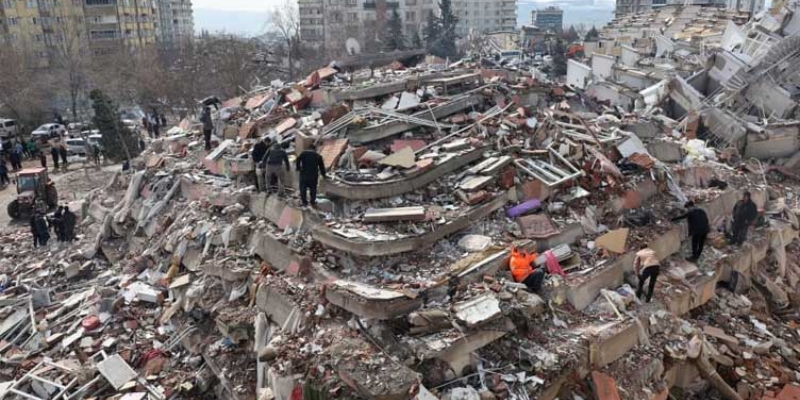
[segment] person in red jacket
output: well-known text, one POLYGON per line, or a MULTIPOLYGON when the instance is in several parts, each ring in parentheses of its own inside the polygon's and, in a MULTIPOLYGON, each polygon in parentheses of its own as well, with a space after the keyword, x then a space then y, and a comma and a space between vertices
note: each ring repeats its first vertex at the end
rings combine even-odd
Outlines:
POLYGON ((525 251, 521 251, 515 247, 511 249, 511 257, 509 263, 509 267, 513 278, 515 282, 522 283, 526 285, 528 289, 535 292, 541 289, 546 274, 543 268, 538 268, 534 269, 532 266, 538 255, 535 253, 529 253, 525 251))

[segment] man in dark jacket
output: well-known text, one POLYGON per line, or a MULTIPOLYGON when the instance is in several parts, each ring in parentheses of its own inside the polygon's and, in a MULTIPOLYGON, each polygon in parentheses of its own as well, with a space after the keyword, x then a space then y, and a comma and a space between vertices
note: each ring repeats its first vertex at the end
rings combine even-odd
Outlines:
POLYGON ((262 161, 262 165, 265 165, 265 182, 268 186, 273 176, 277 177, 278 183, 278 194, 283 195, 287 177, 290 170, 290 166, 287 154, 278 141, 276 141, 265 155, 262 161), (285 164, 285 172, 281 165, 281 164, 285 164))
POLYGON ((261 165, 264 158, 269 148, 271 142, 269 138, 260 140, 254 145, 251 153, 255 169, 257 191, 260 192, 266 190, 264 175, 265 172, 261 165))
POLYGON ((755 222, 758 215, 758 211, 755 203, 751 200, 751 196, 749 192, 744 192, 742 198, 735 206, 733 210, 733 215, 732 228, 733 232, 732 239, 732 244, 737 245, 743 244, 747 237, 748 230, 755 222))
POLYGON ((63 230, 63 207, 59 206, 52 216, 48 218, 49 225, 53 229, 53 233, 54 233, 58 241, 60 242, 64 241, 63 230))
POLYGON ((315 144, 311 144, 308 149, 304 151, 297 157, 296 164, 296 168, 299 173, 299 182, 300 196, 303 206, 308 206, 307 191, 310 192, 310 202, 312 206, 316 206, 316 201, 317 187, 320 173, 323 177, 327 177, 323 158, 316 152, 315 144))
POLYGON ((45 220, 42 215, 37 212, 31 217, 30 224, 32 233, 34 241, 34 247, 42 246, 46 246, 50 236, 49 235, 47 224, 45 220))
POLYGON ((52 157, 54 166, 54 170, 57 171, 59 168, 59 153, 58 149, 54 144, 50 152, 52 157))
POLYGON ((8 174, 8 169, 5 163, 6 162, 0 162, 0 184, 3 186, 10 184, 10 180, 8 174))
POLYGON ((63 218, 63 237, 64 241, 69 242, 74 241, 74 231, 76 223, 76 216, 73 212, 72 213, 66 205, 63 209, 62 220, 63 218))
POLYGON ((700 257, 704 248, 705 242, 710 231, 710 226, 707 215, 704 210, 696 206, 692 201, 688 201, 685 205, 687 212, 680 216, 672 219, 672 221, 676 221, 686 219, 688 224, 688 229, 691 239, 692 251, 692 255, 689 261, 696 262, 700 257))
POLYGON ((64 170, 68 170, 68 162, 67 160, 68 154, 67 150, 66 145, 60 145, 58 151, 59 153, 61 158, 62 164, 62 166, 64 170))
POLYGON ((211 136, 214 128, 211 113, 210 107, 205 106, 201 114, 200 120, 203 125, 203 133, 205 144, 205 150, 210 152, 211 148, 211 136))

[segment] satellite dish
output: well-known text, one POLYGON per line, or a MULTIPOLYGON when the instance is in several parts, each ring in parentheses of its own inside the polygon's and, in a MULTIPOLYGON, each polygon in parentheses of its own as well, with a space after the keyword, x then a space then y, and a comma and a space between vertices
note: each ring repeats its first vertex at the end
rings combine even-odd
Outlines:
POLYGON ((349 55, 353 55, 360 54, 361 51, 359 42, 354 38, 348 38, 346 41, 346 48, 349 55))

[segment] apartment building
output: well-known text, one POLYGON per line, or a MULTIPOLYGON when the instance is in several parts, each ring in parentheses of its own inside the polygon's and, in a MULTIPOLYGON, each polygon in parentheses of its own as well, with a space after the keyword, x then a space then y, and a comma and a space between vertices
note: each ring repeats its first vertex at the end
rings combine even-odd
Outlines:
POLYGON ((552 6, 545 7, 547 8, 533 10, 531 14, 531 25, 546 30, 557 32, 563 30, 563 10, 558 7, 552 6))
POLYGON ((193 27, 191 20, 191 0, 0 0, 0 39, 3 43, 30 50, 29 53, 46 61, 55 51, 66 48, 72 51, 79 51, 94 55, 101 55, 117 51, 121 46, 132 48, 150 45, 158 40, 169 40, 191 34, 193 27), (164 24, 160 15, 162 11, 169 14, 168 24, 164 24))
POLYGON ((428 17, 438 11, 438 3, 434 0, 299 0, 300 34, 303 41, 313 47, 324 50, 327 56, 336 57, 347 53, 346 41, 351 38, 357 41, 362 52, 376 52, 381 50, 379 41, 386 23, 391 17, 393 10, 397 10, 403 25, 403 34, 410 40, 416 32, 421 36, 428 17))
POLYGON ((194 35, 194 28, 192 6, 191 0, 157 0, 156 3, 158 19, 156 29, 157 34, 156 39, 161 43, 173 45, 178 45, 192 39, 194 35))
POLYGON ((456 15, 459 19, 456 32, 461 38, 465 37, 471 33, 487 33, 514 30, 516 29, 517 15, 517 9, 516 0, 453 0, 453 9, 456 15))

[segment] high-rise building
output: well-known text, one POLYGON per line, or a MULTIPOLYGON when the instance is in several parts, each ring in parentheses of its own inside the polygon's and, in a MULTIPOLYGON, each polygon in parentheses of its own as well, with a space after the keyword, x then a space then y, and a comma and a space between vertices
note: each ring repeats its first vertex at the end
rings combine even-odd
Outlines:
POLYGON ((28 50, 28 54, 41 58, 43 63, 57 51, 68 51, 88 55, 100 55, 118 51, 120 47, 133 48, 151 45, 158 40, 171 41, 193 35, 191 0, 0 0, 0 42, 28 50))
POLYGON ((765 0, 616 0, 615 16, 620 17, 629 14, 633 14, 645 12, 669 5, 672 6, 689 5, 702 6, 723 7, 735 11, 749 12, 751 16, 765 9, 765 0))
POLYGON ((563 10, 555 6, 549 6, 542 9, 533 10, 531 14, 531 23, 532 25, 541 29, 554 31, 557 32, 563 30, 563 10))
POLYGON ((346 45, 349 38, 351 44, 355 42, 362 52, 376 52, 381 50, 380 40, 384 32, 387 21, 391 18, 393 10, 397 10, 403 26, 403 33, 410 43, 415 34, 422 36, 422 31, 429 16, 438 11, 438 3, 433 0, 299 0, 300 35, 303 42, 324 51, 326 55, 335 57, 346 53, 351 48, 346 45))
POLYGON ((192 39, 194 35, 194 28, 192 6, 191 0, 156 0, 158 20, 156 29, 157 35, 156 37, 159 42, 167 44, 178 45, 192 39))
POLYGON ((459 19, 456 32, 462 38, 471 33, 487 33, 503 31, 510 31, 516 28, 517 11, 516 0, 453 0, 452 7, 456 15, 459 19))

